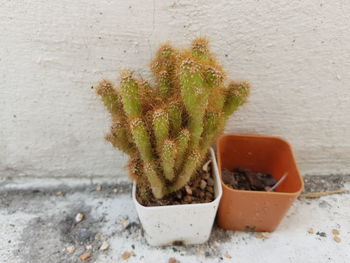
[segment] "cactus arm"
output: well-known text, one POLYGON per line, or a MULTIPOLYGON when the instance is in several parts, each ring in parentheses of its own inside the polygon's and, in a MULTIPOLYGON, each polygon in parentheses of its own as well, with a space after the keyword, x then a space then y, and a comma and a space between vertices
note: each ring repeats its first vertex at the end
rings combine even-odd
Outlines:
POLYGON ((101 96, 101 98, 105 106, 111 114, 114 121, 115 120, 121 120, 125 118, 125 115, 119 94, 117 92, 114 88, 112 83, 108 81, 104 80, 100 82, 96 88, 96 93, 101 96))
POLYGON ((175 162, 175 169, 176 171, 180 171, 180 167, 181 168, 185 158, 185 154, 188 147, 189 142, 190 138, 190 134, 188 130, 187 129, 183 129, 179 134, 177 138, 176 137, 177 154, 175 162))
POLYGON ((164 141, 169 138, 169 118, 167 112, 161 108, 156 110, 155 110, 153 114, 153 118, 152 125, 157 147, 158 152, 160 153, 162 149, 164 141))
POLYGON ((200 70, 200 66, 191 59, 189 58, 182 61, 180 68, 180 76, 181 94, 184 104, 189 116, 188 128, 191 134, 191 145, 195 147, 198 145, 203 129, 203 119, 205 111, 208 101, 208 95, 203 77, 200 70))
POLYGON ((176 102, 171 102, 168 108, 168 113, 170 126, 170 130, 173 137, 175 137, 180 132, 182 125, 182 106, 180 103, 176 102))
POLYGON ((192 46, 191 50, 193 54, 194 57, 198 60, 205 63, 210 62, 211 62, 212 59, 209 51, 208 44, 208 40, 204 38, 198 38, 192 41, 192 46))
POLYGON ((173 84, 175 64, 175 50, 168 44, 163 44, 159 49, 156 55, 155 60, 151 63, 151 67, 154 74, 159 84, 158 92, 161 97, 166 98, 172 94, 173 90, 173 84))
POLYGON ((190 152, 190 153, 187 157, 182 170, 174 183, 168 188, 170 192, 176 191, 180 189, 186 185, 190 180, 192 176, 195 172, 199 162, 201 159, 199 152, 196 150, 194 150, 190 152))
POLYGON ((141 158, 144 163, 144 171, 147 178, 150 184, 153 193, 156 198, 161 198, 165 191, 165 184, 157 174, 155 168, 155 157, 152 148, 149 135, 145 124, 141 118, 136 118, 130 121, 130 127, 132 136, 137 147, 139 151, 141 158))
POLYGON ((167 180, 171 181, 174 179, 175 173, 174 175, 174 170, 176 154, 176 144, 171 140, 166 140, 163 145, 161 155, 161 159, 164 175, 164 176, 167 180))
POLYGON ((137 82, 132 78, 132 73, 127 71, 123 73, 121 77, 120 90, 121 98, 124 110, 129 119, 131 119, 135 117, 139 117, 141 114, 141 108, 139 90, 137 82))
POLYGON ((224 111, 226 119, 227 118, 243 104, 246 100, 249 94, 249 84, 245 82, 241 83, 237 83, 233 82, 231 83, 230 83, 226 93, 226 98, 224 106, 224 111))
POLYGON ((112 126, 111 129, 111 133, 107 134, 105 138, 108 141, 116 148, 117 148, 129 155, 135 157, 136 153, 137 152, 133 143, 130 139, 129 134, 128 127, 126 127, 123 123, 119 121, 115 121, 112 126))
POLYGON ((151 163, 144 163, 144 173, 151 187, 152 192, 155 198, 159 198, 157 199, 163 198, 166 193, 165 182, 158 176, 153 164, 151 163))

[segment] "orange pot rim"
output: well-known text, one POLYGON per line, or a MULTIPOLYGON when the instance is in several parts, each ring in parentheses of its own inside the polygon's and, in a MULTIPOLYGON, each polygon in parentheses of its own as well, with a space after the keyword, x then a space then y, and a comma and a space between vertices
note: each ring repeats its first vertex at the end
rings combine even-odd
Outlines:
MULTIPOLYGON (((217 141, 216 146, 218 153, 220 150, 220 143, 219 143, 222 138, 229 136, 241 137, 256 138, 260 139, 265 140, 273 139, 281 141, 287 145, 290 149, 292 157, 297 169, 298 173, 299 180, 301 181, 301 185, 299 190, 294 192, 274 192, 260 191, 242 190, 234 189, 223 183, 221 171, 219 175, 222 187, 227 190, 248 195, 260 195, 283 196, 293 196, 302 192, 304 188, 304 182, 301 177, 299 167, 296 161, 296 159, 290 143, 283 138, 278 136, 271 136, 259 134, 243 133, 225 133, 219 137, 217 141)), ((220 172, 221 170, 221 155, 217 153, 217 163, 219 170, 220 172)))

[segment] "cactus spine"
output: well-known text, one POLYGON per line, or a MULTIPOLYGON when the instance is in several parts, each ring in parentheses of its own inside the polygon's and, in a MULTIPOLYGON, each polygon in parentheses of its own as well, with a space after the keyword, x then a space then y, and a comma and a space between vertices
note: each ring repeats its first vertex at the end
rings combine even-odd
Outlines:
POLYGON ((209 51, 207 39, 200 38, 192 41, 192 47, 188 50, 177 50, 166 44, 161 46, 151 64, 152 69, 157 85, 151 85, 142 79, 138 80, 134 78, 132 73, 127 71, 122 74, 119 89, 116 89, 109 81, 102 81, 97 88, 97 92, 101 97, 106 107, 111 114, 113 122, 111 132, 105 137, 115 147, 130 155, 128 167, 131 175, 140 184, 147 182, 145 187, 149 187, 156 198, 160 198, 185 186, 196 173, 197 168, 203 162, 209 148, 224 129, 224 125, 230 115, 235 111, 245 102, 249 93, 249 86, 247 82, 240 83, 232 82, 225 86, 225 75, 220 66, 216 62, 214 57, 209 51))

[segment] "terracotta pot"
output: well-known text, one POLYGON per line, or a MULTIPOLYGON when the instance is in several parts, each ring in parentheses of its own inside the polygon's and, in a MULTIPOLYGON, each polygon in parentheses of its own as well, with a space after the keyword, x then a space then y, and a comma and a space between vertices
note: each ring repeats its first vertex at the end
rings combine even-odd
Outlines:
POLYGON ((217 159, 223 191, 223 195, 220 204, 218 212, 218 223, 223 229, 236 230, 263 231, 270 232, 274 231, 279 224, 294 201, 299 195, 303 188, 303 181, 300 175, 291 147, 288 142, 280 138, 267 136, 247 134, 225 134, 218 139, 217 146, 217 159), (248 168, 255 172, 271 173, 278 180, 288 171, 288 175, 285 179, 275 190, 275 192, 255 191, 234 190, 223 183, 221 173, 224 168, 231 170, 238 168, 248 168))
POLYGON ((222 194, 222 190, 214 151, 210 149, 212 164, 212 170, 215 181, 214 185, 215 199, 209 203, 175 205, 146 207, 141 205, 136 198, 136 184, 133 185, 132 197, 141 223, 145 232, 145 237, 149 245, 156 246, 172 245, 172 244, 180 242, 185 245, 194 244, 200 244, 206 242, 209 238, 222 194))

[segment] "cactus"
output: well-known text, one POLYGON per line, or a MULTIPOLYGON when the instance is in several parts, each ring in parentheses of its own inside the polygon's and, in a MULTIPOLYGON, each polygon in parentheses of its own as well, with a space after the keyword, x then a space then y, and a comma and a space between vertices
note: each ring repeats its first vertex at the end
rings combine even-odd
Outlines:
POLYGON ((150 188, 155 198, 162 198, 166 195, 185 187, 196 174, 197 169, 203 162, 207 155, 209 148, 224 129, 225 122, 234 111, 245 102, 249 94, 249 84, 245 82, 240 83, 232 82, 225 84, 226 77, 220 65, 218 65, 212 53, 210 53, 207 39, 199 38, 192 42, 191 48, 186 50, 176 50, 169 43, 161 46, 151 64, 151 68, 157 84, 153 85, 142 79, 136 79, 130 71, 122 72, 119 89, 115 88, 113 84, 105 80, 100 83, 96 90, 112 116, 112 125, 111 132, 105 137, 112 145, 129 155, 130 159, 128 164, 130 176, 140 184, 150 188))

